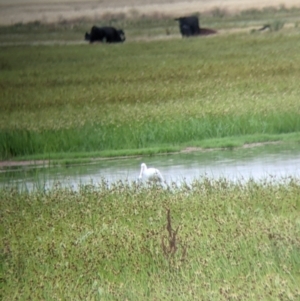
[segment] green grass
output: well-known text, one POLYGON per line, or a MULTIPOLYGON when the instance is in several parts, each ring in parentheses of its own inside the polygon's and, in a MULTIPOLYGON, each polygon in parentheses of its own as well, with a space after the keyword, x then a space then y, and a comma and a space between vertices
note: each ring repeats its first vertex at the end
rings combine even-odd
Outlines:
MULTIPOLYGON (((35 23, 0 28, 0 159, 51 159, 52 163, 89 162, 92 158, 177 151, 188 146, 237 148, 245 143, 276 141, 299 147, 300 127, 299 82, 300 44, 298 27, 283 29, 265 34, 242 33, 195 39, 180 39, 177 24, 163 18, 142 19, 111 21, 112 25, 126 28, 127 40, 123 45, 51 45, 55 41, 79 41, 92 24, 86 22, 73 24, 66 23, 46 25, 35 23), (167 30, 171 31, 171 38, 159 41, 167 30), (8 42, 25 44, 21 46, 4 46, 8 42), (45 41, 48 45, 34 45, 45 41)), ((85 185, 77 192, 57 186, 45 191, 41 183, 34 192, 0 189, 1 234, 0 239, 0 300, 254 300, 296 300, 300 299, 299 180, 287 179, 285 183, 267 182, 242 184, 202 178, 188 186, 172 187, 168 190, 117 183, 109 187, 104 181, 97 186, 85 185)), ((201 17, 201 25, 218 29, 245 28, 281 20, 291 23, 298 21, 298 10, 288 10, 283 7, 279 10, 247 11, 235 16, 217 10, 201 17)))
POLYGON ((184 186, 170 190, 163 190, 155 188, 141 188, 123 183, 114 184, 110 189, 104 182, 97 186, 85 185, 77 192, 57 187, 45 192, 20 192, 10 189, 0 189, 0 208, 2 213, 1 232, 1 300, 101 300, 288 300, 298 300, 300 296, 299 286, 300 276, 299 200, 300 188, 299 181, 290 178, 284 185, 268 182, 258 184, 251 181, 244 185, 230 183, 224 180, 211 181, 204 178, 193 182, 192 188, 184 186), (167 214, 168 208, 170 212, 169 220, 167 214))
MULTIPOLYGON (((247 137, 251 136, 253 142, 284 140, 285 135, 296 135, 300 132, 299 79, 300 71, 297 67, 300 63, 298 29, 294 28, 263 34, 245 33, 215 36, 207 38, 183 39, 178 36, 171 39, 142 41, 127 41, 121 45, 47 45, 1 46, 0 61, 0 158, 56 157, 63 153, 75 157, 83 153, 113 155, 139 154, 148 149, 149 153, 175 149, 188 144, 206 147, 230 147, 247 142, 247 137)), ((23 31, 19 33, 24 38, 33 33, 26 26, 37 28, 35 40, 43 40, 43 36, 49 36, 49 42, 56 40, 50 34, 68 33, 71 40, 81 25, 72 29, 64 29, 58 25, 32 24, 19 26, 23 31)), ((163 27, 164 19, 158 20, 158 25, 151 19, 134 21, 124 20, 133 27, 136 21, 151 27, 149 31, 163 27)), ((226 22, 233 16, 227 16, 213 21, 226 22)), ((290 13, 293 18, 293 11, 283 9, 278 12, 290 13)), ((2 28, 1 41, 6 30, 2 28)), ((235 16, 237 21, 242 16, 235 16)))

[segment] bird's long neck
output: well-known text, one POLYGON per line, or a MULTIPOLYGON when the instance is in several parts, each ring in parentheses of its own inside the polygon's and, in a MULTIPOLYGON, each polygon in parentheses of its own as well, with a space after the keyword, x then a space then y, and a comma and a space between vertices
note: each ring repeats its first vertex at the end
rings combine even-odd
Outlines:
POLYGON ((141 169, 139 177, 141 178, 143 176, 144 170, 144 166, 142 166, 141 169))

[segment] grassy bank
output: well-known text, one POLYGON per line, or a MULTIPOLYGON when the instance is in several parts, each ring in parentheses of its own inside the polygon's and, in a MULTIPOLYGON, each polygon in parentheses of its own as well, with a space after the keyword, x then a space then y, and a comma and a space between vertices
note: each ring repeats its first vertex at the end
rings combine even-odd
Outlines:
POLYGON ((192 189, 184 187, 170 191, 153 188, 139 188, 120 183, 108 188, 104 182, 98 186, 84 186, 77 192, 56 188, 46 192, 21 193, 11 190, 0 190, 0 203, 2 215, 1 236, 1 288, 2 300, 54 300, 58 299, 113 300, 196 300, 297 300, 300 296, 299 285, 300 277, 299 204, 300 184, 292 178, 284 185, 268 182, 259 184, 250 182, 243 186, 220 180, 211 182, 204 178, 193 183, 192 189))
POLYGON ((56 156, 60 153, 75 154, 91 152, 128 154, 139 153, 146 149, 153 149, 157 151, 172 150, 185 145, 229 147, 246 142, 249 136, 253 142, 259 141, 284 140, 285 135, 295 136, 294 141, 299 142, 296 133, 300 132, 299 79, 300 73, 298 66, 300 62, 298 28, 294 28, 266 34, 246 33, 226 35, 222 34, 207 38, 187 39, 176 38, 159 41, 128 41, 121 45, 93 45, 3 46, 0 53, 1 81, 0 98, 0 159, 24 157, 56 156))

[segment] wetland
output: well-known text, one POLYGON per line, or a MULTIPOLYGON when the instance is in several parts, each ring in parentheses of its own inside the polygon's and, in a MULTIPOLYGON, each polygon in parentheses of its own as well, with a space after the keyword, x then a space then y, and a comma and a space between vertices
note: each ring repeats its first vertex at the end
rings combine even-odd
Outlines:
POLYGON ((235 1, 226 1, 229 9, 211 7, 216 1, 162 2, 160 13, 150 11, 158 2, 139 1, 140 7, 131 10, 138 3, 133 0, 126 12, 118 0, 110 1, 110 11, 101 11, 107 1, 97 2, 100 10, 91 15, 95 2, 72 1, 39 3, 14 0, 1 2, 1 22, 7 22, 0 27, 0 210, 1 214, 0 263, 0 296, 2 300, 270 300, 298 300, 300 296, 300 184, 299 180, 300 116, 300 68, 299 10, 294 1, 285 1, 286 6, 273 2, 276 7, 262 7, 266 1, 243 1, 243 7, 238 7, 235 1), (209 6, 200 11, 200 25, 218 30, 214 37, 182 39, 173 19, 178 10, 166 12, 174 4, 180 11, 194 13, 198 2, 209 6), (109 24, 125 30, 126 41, 123 45, 85 44, 82 36, 95 24, 102 25, 109 24), (168 189, 155 185, 140 185, 136 182, 142 162, 160 169, 166 179, 168 189), (272 24, 270 32, 260 32, 256 30, 267 23, 272 24))

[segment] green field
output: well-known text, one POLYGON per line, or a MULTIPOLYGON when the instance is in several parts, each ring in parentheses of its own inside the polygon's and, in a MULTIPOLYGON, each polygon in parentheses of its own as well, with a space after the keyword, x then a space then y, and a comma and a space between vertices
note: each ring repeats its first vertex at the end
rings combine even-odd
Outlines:
POLYGON ((250 181, 247 185, 233 184, 223 180, 211 181, 204 178, 193 183, 192 188, 185 186, 165 190, 154 188, 141 188, 120 183, 108 188, 105 182, 96 186, 84 186, 77 192, 66 189, 55 188, 47 192, 22 193, 9 189, 0 190, 0 209, 2 213, 1 232, 1 297, 2 301, 21 300, 181 300, 299 300, 300 264, 300 234, 299 203, 300 188, 299 181, 290 179, 285 185, 268 182, 258 184, 250 181))
MULTIPOLYGON (((39 23, 21 24, 0 28, 1 51, 0 56, 0 155, 0 159, 52 158, 94 156, 110 156, 170 151, 187 146, 217 147, 235 147, 246 143, 289 139, 299 143, 300 122, 299 81, 300 47, 299 30, 294 11, 281 9, 272 13, 291 22, 280 30, 275 29, 268 33, 246 31, 217 35, 204 38, 182 39, 179 35, 177 25, 173 20, 123 20, 115 25, 126 29, 127 41, 122 45, 78 44, 83 38, 84 28, 89 28, 89 23, 45 25, 39 23), (71 44, 58 44, 63 41, 71 41, 71 44), (172 34, 166 35, 166 27, 172 34), (9 34, 12 42, 8 43, 9 34)), ((204 17, 203 23, 213 28, 241 28, 253 25, 259 27, 271 17, 269 11, 258 13, 254 12, 233 17, 204 17)), ((279 23, 273 20, 270 24, 279 23)))
MULTIPOLYGON (((37 22, 0 28, 0 160, 49 159, 88 160, 92 157, 144 154, 179 150, 188 146, 232 148, 246 143, 278 141, 300 147, 300 45, 299 10, 286 10, 283 6, 280 10, 248 11, 235 16, 225 15, 219 9, 201 18, 201 24, 219 30, 219 35, 202 38, 181 39, 174 21, 160 17, 110 20, 111 24, 125 29, 127 40, 122 45, 82 44, 83 34, 93 25, 86 20, 45 25, 37 22), (263 33, 251 30, 267 23, 272 24, 272 31, 263 33)), ((211 180, 204 177, 179 188, 175 184, 165 190, 154 186, 140 187, 133 183, 115 183, 110 188, 104 180, 98 185, 81 186, 79 191, 53 186, 50 190, 20 191, 10 188, 0 188, 1 235, 0 240, 0 297, 2 301, 21 300, 226 300, 300 300, 300 264, 300 184, 298 179, 287 179, 283 184, 271 179, 257 183, 250 180, 245 184, 228 182, 224 179, 211 180)))

